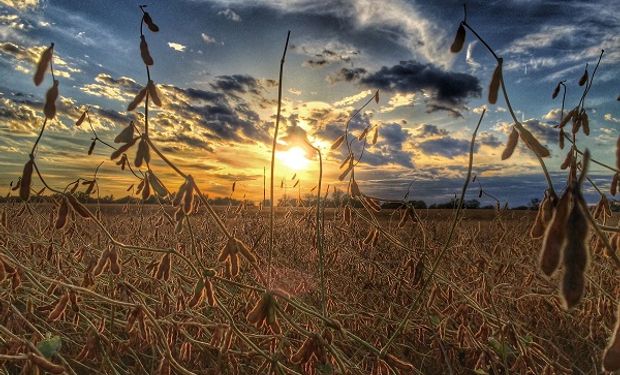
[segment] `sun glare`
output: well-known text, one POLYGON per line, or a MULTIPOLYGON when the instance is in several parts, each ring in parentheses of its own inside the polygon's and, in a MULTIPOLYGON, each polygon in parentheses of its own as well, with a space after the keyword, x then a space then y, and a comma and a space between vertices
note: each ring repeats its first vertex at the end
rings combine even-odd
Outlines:
POLYGON ((293 170, 298 171, 303 170, 307 168, 310 162, 305 156, 305 152, 302 148, 298 147, 293 147, 288 150, 284 152, 279 152, 279 158, 285 165, 293 170))

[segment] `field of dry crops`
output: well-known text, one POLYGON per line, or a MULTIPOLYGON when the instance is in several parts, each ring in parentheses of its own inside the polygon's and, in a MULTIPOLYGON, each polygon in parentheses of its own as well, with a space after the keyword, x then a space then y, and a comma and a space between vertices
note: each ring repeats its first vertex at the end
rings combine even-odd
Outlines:
MULTIPOLYGON (((66 231, 56 232, 52 207, 34 204, 30 212, 22 204, 2 207, 8 219, 2 233, 2 296, 0 320, 2 358, 21 355, 32 344, 44 353, 51 350, 74 373, 154 373, 169 353, 180 366, 195 373, 252 374, 267 373, 265 355, 277 355, 287 367, 300 373, 329 373, 341 366, 351 373, 389 373, 386 364, 400 373, 501 373, 534 374, 595 373, 599 367, 600 355, 614 323, 614 308, 617 283, 608 260, 595 253, 586 296, 578 308, 566 313, 556 295, 556 282, 536 271, 540 240, 531 240, 528 234, 534 214, 526 211, 466 211, 431 287, 421 294, 421 285, 426 282, 422 269, 427 269, 445 244, 454 212, 437 210, 417 211, 419 220, 407 220, 399 229, 400 211, 381 212, 378 216, 384 232, 374 244, 363 244, 369 229, 365 213, 353 209, 350 225, 345 223, 345 209, 326 210, 324 226, 326 288, 328 296, 324 316, 320 310, 319 266, 314 245, 313 209, 281 209, 277 212, 273 261, 276 310, 273 323, 257 328, 247 320, 264 292, 250 263, 242 260, 239 275, 233 278, 216 260, 226 242, 200 206, 190 220, 191 232, 175 233, 174 221, 164 207, 142 206, 101 206, 101 220, 115 240, 130 246, 113 246, 92 222, 70 216, 66 231), (192 270, 216 268, 209 278, 217 305, 192 301, 197 279, 192 270), (388 353, 414 366, 379 360, 374 350, 383 346, 412 306, 410 318, 388 353), (101 258, 113 248, 118 258, 100 268, 101 258), (163 261, 168 255, 151 249, 173 249, 181 256, 163 261), (313 339, 313 355, 297 355, 313 339), (396 244, 384 239, 388 235, 399 239, 396 244), (12 274, 9 265, 19 271, 12 274)), ((266 215, 255 209, 237 212, 223 209, 217 211, 227 225, 236 228, 236 237, 254 247, 257 269, 266 269, 266 215)), ((18 373, 22 363, 8 360, 2 364, 5 372, 18 373)))
MULTIPOLYGON (((577 136, 590 134, 585 102, 604 52, 590 73, 587 67, 577 84, 584 89, 579 103, 564 114, 564 97, 558 131, 560 148, 569 145, 563 166, 569 176, 563 191, 556 191, 544 160, 551 153, 516 118, 502 76, 503 62, 465 20, 460 23, 451 50, 461 52, 468 31, 481 41, 498 62, 489 84, 488 103, 496 104, 500 89, 514 122, 501 159, 509 159, 519 142, 537 158, 548 184, 538 211, 464 210, 465 193, 471 182, 477 132, 487 110, 482 111, 469 146, 469 163, 461 194, 452 211, 418 209, 405 197, 402 202, 372 196, 355 179, 355 168, 362 160, 366 145, 377 141, 378 125, 369 125, 359 134, 350 134, 349 122, 372 101, 380 102, 378 91, 349 118, 330 150, 345 149, 339 180, 347 185, 346 203, 330 210, 324 206, 329 189, 323 181, 322 150, 307 139, 304 132, 287 129, 287 139, 316 152, 320 165, 314 199, 303 208, 272 207, 213 207, 201 190, 202 184, 170 161, 149 135, 149 105, 162 106, 162 99, 148 67, 154 64, 145 36, 160 29, 141 5, 140 54, 148 81, 126 108, 129 113, 143 104, 145 109, 111 142, 100 139, 94 129, 89 155, 98 143, 108 148, 120 171, 135 176, 135 194, 141 197, 126 205, 85 205, 76 197, 98 197, 97 168, 92 178, 80 177, 63 188, 50 185, 38 165, 38 147, 48 123, 55 120, 60 85, 53 72, 54 43, 42 53, 34 75, 34 85, 41 85, 49 71, 53 80, 45 99, 43 124, 19 180, 10 186, 19 196, 0 207, 0 372, 14 374, 60 373, 79 374, 419 374, 587 374, 620 369, 620 337, 616 323, 620 235, 607 196, 587 176, 591 163, 611 171, 611 195, 616 195, 620 173, 620 140, 615 167, 599 162, 577 146, 577 136), (151 166, 151 158, 158 158, 184 181, 176 188, 159 179, 151 166), (596 208, 589 207, 581 192, 587 183, 601 194, 596 208), (391 211, 382 207, 386 202, 400 208, 391 211), (360 144, 361 152, 353 152, 352 143, 360 144)), ((274 202, 275 155, 281 114, 282 76, 290 32, 281 60, 270 173, 269 202, 274 202)), ((74 126, 91 125, 88 106, 74 126)), ((567 90, 566 80, 557 84, 551 98, 567 90)))

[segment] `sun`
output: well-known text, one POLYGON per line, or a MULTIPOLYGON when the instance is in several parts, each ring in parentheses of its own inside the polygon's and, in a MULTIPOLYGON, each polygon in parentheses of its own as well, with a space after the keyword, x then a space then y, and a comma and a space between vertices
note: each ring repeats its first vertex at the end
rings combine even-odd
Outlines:
POLYGON ((293 147, 288 150, 283 152, 279 152, 279 158, 286 166, 295 171, 303 170, 307 168, 310 162, 305 155, 305 151, 300 147, 293 147))

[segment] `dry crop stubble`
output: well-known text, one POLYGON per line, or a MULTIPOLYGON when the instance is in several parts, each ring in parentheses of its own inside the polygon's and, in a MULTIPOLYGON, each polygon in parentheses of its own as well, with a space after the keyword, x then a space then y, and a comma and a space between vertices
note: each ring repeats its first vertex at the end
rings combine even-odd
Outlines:
MULTIPOLYGON (((352 135, 348 124, 380 97, 378 91, 351 116, 330 148, 335 151, 346 147, 339 180, 347 182, 347 202, 336 208, 326 208, 327 189, 322 190, 322 150, 303 140, 318 151, 319 173, 315 200, 302 207, 269 208, 269 215, 241 205, 234 211, 212 207, 195 178, 180 169, 159 150, 149 133, 149 105, 163 106, 166 102, 150 74, 158 59, 150 53, 145 32, 161 32, 142 5, 140 39, 135 52, 147 71, 146 84, 126 108, 136 112, 143 103, 143 117, 123 128, 114 140, 118 148, 99 138, 90 121, 89 106, 77 118, 76 127, 88 122, 94 136, 87 152, 90 156, 97 142, 109 148, 119 170, 134 177, 138 198, 122 205, 82 204, 77 195, 98 196, 97 168, 92 178, 78 178, 62 189, 49 185, 37 164, 37 148, 48 122, 55 120, 59 83, 53 76, 53 44, 42 53, 33 80, 40 86, 49 68, 53 80, 42 109, 45 118, 19 181, 14 187, 22 201, 4 204, 0 229, 0 369, 9 373, 46 371, 51 373, 314 374, 509 373, 587 373, 595 369, 617 370, 620 366, 616 297, 618 258, 615 253, 620 233, 603 192, 598 206, 590 211, 581 194, 584 185, 593 183, 586 173, 593 164, 609 169, 617 185, 618 167, 605 165, 577 147, 577 137, 590 135, 586 101, 599 65, 575 82, 584 90, 578 103, 558 125, 559 140, 571 143, 564 165, 570 181, 560 194, 555 191, 544 160, 550 153, 515 117, 502 74, 503 61, 463 18, 450 51, 460 52, 470 30, 497 60, 488 91, 488 102, 495 105, 502 95, 514 121, 502 159, 510 160, 520 140, 537 159, 549 184, 536 215, 500 208, 477 212, 464 209, 465 193, 472 179, 477 130, 484 118, 483 111, 470 143, 468 172, 454 210, 420 210, 408 201, 372 196, 355 173, 369 144, 376 144, 381 131, 375 123, 352 135), (169 190, 160 170, 153 170, 155 157, 184 180, 175 193, 169 190), (55 197, 49 201, 32 194, 40 184, 55 197), (592 342, 610 341, 604 353, 592 342), (385 202, 398 205, 394 212, 384 208, 385 202), (563 129, 571 122, 570 136, 563 129), (144 203, 153 196, 156 204, 144 203)), ((277 122, 279 118, 288 35, 281 60, 277 122)), ((554 100, 564 87, 563 105, 568 85, 561 81, 551 93, 554 100)), ((272 160, 270 193, 272 203, 275 165, 272 160)), ((301 192, 300 179, 293 175, 294 186, 301 192)))

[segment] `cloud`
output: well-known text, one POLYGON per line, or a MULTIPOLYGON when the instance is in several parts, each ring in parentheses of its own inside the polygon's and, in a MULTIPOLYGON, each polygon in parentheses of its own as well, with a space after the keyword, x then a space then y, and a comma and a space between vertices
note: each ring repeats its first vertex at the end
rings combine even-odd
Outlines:
POLYGON ((210 84, 212 87, 218 90, 226 92, 244 94, 250 92, 258 95, 263 88, 260 82, 252 76, 240 74, 236 74, 234 75, 226 75, 218 76, 215 82, 210 84))
MULTIPOLYGON (((249 75, 217 76, 210 86, 210 90, 191 88, 183 88, 167 84, 158 85, 164 104, 163 108, 156 108, 150 120, 154 125, 153 130, 155 137, 169 147, 180 149, 193 149, 197 148, 209 151, 214 149, 214 143, 225 143, 234 142, 248 144, 269 142, 269 136, 265 125, 258 114, 252 108, 253 104, 244 99, 240 94, 251 93, 260 100, 263 86, 260 81, 249 75)), ((95 78, 95 82, 82 86, 80 90, 89 94, 127 103, 141 87, 133 79, 125 77, 116 78, 101 72, 95 78)))
POLYGON ((86 84, 80 87, 80 90, 85 93, 91 95, 124 102, 129 101, 133 98, 142 87, 137 82, 130 78, 126 77, 114 78, 108 74, 104 73, 100 73, 94 78, 95 83, 86 84))
MULTIPOLYGON (((179 43, 173 42, 169 42, 167 43, 170 48, 178 52, 184 52, 186 49, 188 47, 179 43)), ((204 40, 204 35, 203 38, 204 40)))
POLYGON ((510 43, 501 53, 509 53, 518 54, 528 52, 530 52, 535 49, 539 49, 552 46, 561 42, 569 42, 581 29, 574 25, 542 25, 539 30, 528 34, 510 43))
POLYGON ((293 0, 289 1, 275 0, 269 0, 258 2, 243 0, 214 0, 214 2, 227 6, 248 7, 265 7, 284 14, 298 14, 324 16, 332 18, 332 23, 350 25, 350 32, 356 32, 363 35, 369 31, 375 32, 387 41, 397 43, 423 59, 436 64, 444 64, 452 59, 446 46, 448 42, 445 33, 445 29, 425 16, 416 4, 405 0, 388 0, 381 2, 381 6, 377 6, 376 2, 368 0, 344 0, 328 3, 311 0, 293 0))
POLYGON ((414 168, 413 159, 413 153, 411 149, 407 149, 407 145, 411 144, 412 137, 408 130, 402 127, 402 125, 397 123, 382 124, 379 128, 379 140, 376 145, 368 149, 365 153, 362 162, 374 166, 396 165, 401 167, 410 168, 414 168))
POLYGON ((410 93, 422 91, 428 94, 427 105, 427 111, 446 110, 456 113, 461 109, 468 98, 481 96, 481 89, 479 81, 476 77, 463 73, 449 72, 430 64, 423 64, 412 60, 399 62, 400 64, 389 67, 384 66, 379 70, 364 77, 359 81, 366 86, 391 92, 410 93))
POLYGON ((445 137, 426 140, 419 143, 417 145, 425 154, 442 156, 448 158, 452 158, 469 153, 470 141, 463 139, 456 139, 450 136, 445 136, 445 137))
POLYGON ((349 106, 367 97, 368 97, 368 95, 372 94, 372 90, 366 90, 354 95, 345 97, 333 103, 334 107, 342 107, 349 106))
MULTIPOLYGON (((6 42, 0 43, 0 57, 7 58, 14 67, 15 70, 25 74, 32 74, 41 54, 48 46, 41 45, 28 47, 12 42, 6 42)), ((54 65, 54 72, 57 77, 72 79, 72 74, 81 72, 80 68, 66 57, 62 55, 61 56, 55 48, 53 61, 54 65)))
POLYGON ((378 111, 382 113, 387 113, 393 111, 398 108, 408 106, 412 107, 415 99, 415 93, 411 93, 405 94, 397 93, 391 97, 388 102, 386 106, 382 106, 378 111))
POLYGON ((544 115, 543 115, 542 119, 552 124, 558 124, 561 119, 560 120, 561 113, 561 109, 559 108, 554 108, 549 111, 544 115))
POLYGON ((217 43, 215 42, 217 42, 215 38, 211 36, 206 33, 201 33, 201 37, 203 41, 207 44, 217 43))
POLYGON ((494 148, 496 148, 504 144, 502 142, 494 133, 488 132, 481 132, 478 137, 477 140, 480 144, 488 146, 494 148))
POLYGON ((481 68, 481 64, 474 60, 473 55, 473 51, 478 42, 476 39, 468 44, 466 52, 466 62, 469 66, 473 72, 474 72, 481 68))
POLYGON ((229 20, 236 22, 241 22, 242 20, 239 14, 228 8, 218 12, 217 14, 224 17, 229 20))
POLYGON ((427 138, 437 136, 446 136, 450 133, 447 130, 438 128, 436 125, 430 124, 423 124, 416 128, 416 137, 421 138, 427 138))
POLYGON ((603 118, 604 118, 605 122, 606 121, 617 123, 620 123, 620 118, 618 118, 614 117, 611 113, 606 113, 603 118))
POLYGON ((363 68, 348 68, 344 67, 338 71, 329 75, 325 78, 332 84, 339 82, 349 82, 358 80, 367 73, 367 70, 363 68))
POLYGON ((39 1, 37 0, 0 0, 0 4, 9 7, 22 11, 32 8, 35 8, 39 6, 39 1))
POLYGON ((305 66, 315 68, 322 67, 337 63, 352 63, 353 60, 359 57, 360 53, 359 49, 347 44, 337 41, 320 41, 316 41, 306 42, 292 48, 294 50, 298 53, 310 56, 303 64, 305 66))

